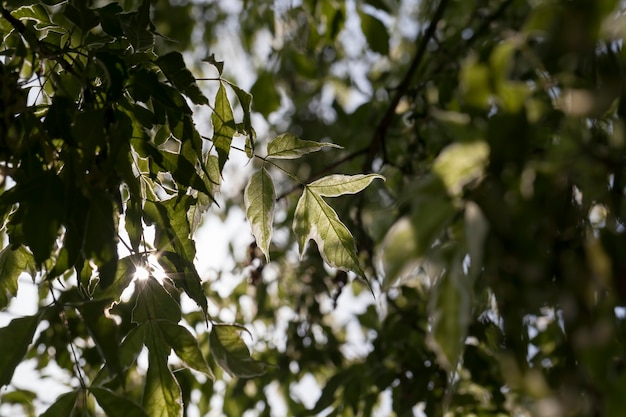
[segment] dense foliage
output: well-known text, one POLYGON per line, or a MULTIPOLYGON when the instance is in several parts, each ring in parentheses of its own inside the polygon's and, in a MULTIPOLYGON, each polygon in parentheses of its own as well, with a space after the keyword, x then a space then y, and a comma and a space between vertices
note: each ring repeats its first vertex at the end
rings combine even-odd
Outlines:
POLYGON ((261 1, 255 2, 4 0, 1 7, 0 104, 0 208, 6 247, 0 252, 0 308, 10 310, 25 271, 38 288, 37 313, 14 318, 0 330, 0 365, 1 403, 30 414, 136 416, 221 415, 370 415, 377 409, 401 415, 447 415, 620 416, 626 406, 624 361, 626 280, 624 209, 626 90, 624 86, 624 10, 618 0, 451 0, 261 1), (232 213, 244 214, 252 230, 244 260, 235 246, 236 270, 206 277, 196 266, 202 250, 192 238, 204 220, 232 213), (50 371, 68 375, 67 392, 51 404, 38 404, 36 388, 12 385, 15 368, 29 358, 43 378, 50 371), (248 176, 239 191, 220 193, 240 173, 248 176), (248 166, 232 170, 234 154, 246 155, 248 166), (346 319, 337 314, 351 304, 357 311, 346 319), (237 280, 226 292, 220 286, 226 278, 237 280))

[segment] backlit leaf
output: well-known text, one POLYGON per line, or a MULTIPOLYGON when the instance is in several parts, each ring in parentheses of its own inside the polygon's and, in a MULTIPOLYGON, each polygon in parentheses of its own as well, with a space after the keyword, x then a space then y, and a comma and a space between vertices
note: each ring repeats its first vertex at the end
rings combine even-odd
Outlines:
POLYGON ((11 246, 6 246, 0 253, 0 311, 8 306, 10 299, 16 296, 18 288, 18 277, 23 273, 29 273, 34 276, 35 272, 35 266, 33 258, 29 251, 22 246, 12 250, 11 246))
POLYGON ((220 82, 217 94, 215 100, 214 110, 211 117, 214 131, 213 136, 213 141, 218 153, 220 172, 221 172, 228 157, 230 152, 230 148, 233 136, 236 132, 236 126, 232 109, 224 85, 220 82))
POLYGON ((241 338, 240 333, 244 329, 239 326, 232 325, 214 324, 210 336, 210 341, 211 351, 218 364, 231 375, 243 378, 249 378, 261 375, 265 372, 265 364, 251 358, 250 353, 246 345, 241 338))
POLYGON ((251 88, 250 92, 253 97, 253 107, 255 111, 260 112, 263 116, 268 117, 270 113, 276 110, 280 107, 281 99, 276 87, 274 76, 270 72, 264 71, 259 74, 255 83, 251 88))
POLYGON ((182 417, 183 411, 182 398, 180 388, 176 380, 167 364, 167 358, 170 349, 165 350, 164 341, 157 336, 155 330, 157 329, 152 329, 152 341, 148 342, 149 356, 149 364, 146 376, 142 404, 144 409, 150 417, 182 417))
POLYGON ((136 305, 133 310, 132 318, 135 323, 141 323, 147 321, 160 320, 158 319, 168 320, 177 323, 181 318, 181 314, 180 305, 156 279, 151 278, 141 281, 135 281, 135 289, 138 293, 136 305))
POLYGON ((105 360, 105 364, 109 369, 111 375, 116 375, 121 372, 119 353, 120 337, 117 324, 113 319, 105 315, 105 311, 111 304, 110 300, 104 300, 100 301, 89 301, 80 305, 78 309, 80 312, 88 331, 92 338, 99 352, 105 360))
POLYGON ((364 275, 356 255, 356 248, 353 236, 343 223, 339 219, 335 211, 319 195, 306 187, 297 204, 294 216, 293 229, 298 239, 301 258, 302 257, 308 241, 313 239, 316 243, 324 261, 333 267, 353 271, 363 277, 364 275))
POLYGON ((295 159, 300 157, 305 154, 318 151, 325 147, 341 148, 340 146, 332 143, 327 143, 304 140, 288 133, 286 133, 278 136, 269 143, 267 147, 268 158, 279 159, 295 159))
POLYGON ((269 262, 269 248, 271 241, 273 226, 273 221, 276 195, 272 179, 266 169, 263 167, 252 176, 244 192, 244 201, 246 209, 246 214, 251 226, 252 232, 255 237, 258 247, 262 250, 269 262))
POLYGON ((203 356, 196 339, 185 327, 166 321, 159 321, 157 323, 163 337, 167 343, 174 351, 181 360, 188 366, 204 374, 214 380, 214 375, 203 356))
POLYGON ((15 369, 22 361, 32 340, 40 319, 40 315, 34 315, 13 319, 6 327, 0 328, 0 387, 4 386, 10 383, 15 369))

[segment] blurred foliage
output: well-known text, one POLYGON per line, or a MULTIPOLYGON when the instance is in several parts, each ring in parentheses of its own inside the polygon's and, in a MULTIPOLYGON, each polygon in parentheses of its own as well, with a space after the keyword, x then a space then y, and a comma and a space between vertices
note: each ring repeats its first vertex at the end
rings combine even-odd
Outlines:
MULTIPOLYGON (((624 356, 626 291, 625 174, 624 8, 617 0, 494 0, 219 1, 26 2, 4 1, 0 28, 4 39, 0 71, 0 160, 5 181, 0 203, 10 245, 0 253, 0 301, 4 308, 16 293, 19 271, 31 272, 40 288, 41 306, 37 314, 16 319, 1 331, 0 382, 7 384, 22 357, 34 358, 41 373, 52 361, 78 380, 48 410, 49 415, 123 412, 216 415, 371 415, 377 410, 394 415, 463 416, 621 416, 626 405, 624 356), (200 277, 193 264, 196 252, 190 237, 203 216, 220 216, 211 206, 233 150, 257 155, 243 172, 254 171, 243 188, 227 194, 221 210, 245 210, 255 240, 235 267, 218 278, 200 277), (159 251, 158 265, 168 279, 134 283, 136 290, 127 301, 114 303, 132 279, 137 262, 148 262, 144 252, 159 251), (191 115, 201 106, 210 110, 211 139, 197 131, 191 115), (118 259, 115 232, 123 218, 131 255, 118 259), (228 295, 215 293, 227 273, 240 278, 228 295), (197 302, 200 311, 180 311, 181 292, 197 302), (156 223, 155 242, 147 242, 142 230, 156 223), (219 323, 222 316, 235 318, 236 325, 219 323), (245 137, 245 148, 233 144, 238 135, 245 137), (148 357, 148 368, 136 364, 140 356, 148 357), (341 312, 351 307, 358 309, 346 319, 341 312), (251 96, 228 79, 237 80, 251 96)), ((32 392, 12 387, 1 400, 32 415, 32 392)))

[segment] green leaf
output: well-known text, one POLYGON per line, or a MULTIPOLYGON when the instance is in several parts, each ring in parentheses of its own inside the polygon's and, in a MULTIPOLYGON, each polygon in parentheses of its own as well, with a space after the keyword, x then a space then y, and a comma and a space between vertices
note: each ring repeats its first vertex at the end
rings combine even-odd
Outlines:
POLYGON ((318 142, 299 139, 299 138, 288 133, 277 136, 267 146, 267 158, 280 159, 295 159, 300 157, 305 154, 318 151, 325 147, 341 148, 341 146, 331 143, 318 142))
MULTIPOLYGON (((131 329, 124 339, 119 347, 119 360, 121 368, 124 371, 131 367, 135 362, 144 346, 146 327, 145 325, 140 325, 131 329)), ((111 375, 108 367, 103 367, 92 381, 92 386, 99 386, 111 380, 114 376, 111 375)))
POLYGON ((94 193, 90 199, 89 209, 87 219, 83 244, 83 250, 85 259, 93 260, 98 267, 99 277, 100 281, 99 285, 105 288, 110 285, 114 281, 117 268, 118 257, 117 246, 118 241, 117 232, 117 212, 114 207, 113 201, 107 195, 100 193, 94 193))
POLYGON ((144 409, 150 417, 183 417, 182 393, 178 384, 167 364, 167 360, 170 350, 157 326, 154 324, 149 326, 150 334, 146 344, 149 350, 149 364, 146 376, 142 404, 144 409))
POLYGON ((11 382, 12 377, 16 367, 21 363, 33 338, 36 329, 40 320, 40 315, 34 315, 13 319, 6 327, 0 328, 0 387, 7 385, 11 382))
POLYGON ((304 191, 297 204, 294 216, 293 229, 298 239, 301 257, 303 256, 307 242, 312 239, 316 242, 321 255, 325 262, 333 267, 353 271, 363 277, 365 277, 356 254, 356 248, 353 236, 343 223, 339 219, 335 211, 323 200, 321 196, 305 186, 304 191))
POLYGON ((179 199, 175 198, 160 202, 146 201, 144 207, 144 213, 148 222, 156 224, 156 245, 158 250, 162 251, 163 257, 169 259, 181 275, 182 279, 174 281, 176 285, 182 287, 188 296, 194 300, 207 316, 208 312, 208 306, 205 294, 201 286, 201 280, 193 262, 196 252, 194 242, 191 238, 191 226, 189 220, 188 212, 194 201, 191 196, 186 195, 179 199))
POLYGON ((264 70, 263 72, 259 73, 258 77, 255 83, 251 88, 250 92, 253 97, 253 108, 267 118, 271 113, 280 107, 281 99, 280 95, 276 89, 276 83, 273 74, 264 70))
POLYGON ((208 99, 203 94, 196 83, 196 81, 192 74, 187 68, 181 53, 174 51, 159 57, 155 62, 161 69, 167 78, 173 85, 187 96, 196 104, 205 105, 209 103, 208 99))
POLYGON ((125 288, 126 289, 133 279, 136 269, 136 265, 141 265, 143 255, 130 255, 123 258, 118 261, 117 268, 112 284, 105 289, 98 287, 94 293, 94 299, 113 299, 118 300, 125 288))
POLYGON ((361 23, 361 28, 372 51, 376 52, 382 55, 388 55, 389 51, 389 32, 383 23, 378 19, 368 14, 361 12, 359 12, 361 23))
POLYGON ((212 353, 218 364, 232 376, 236 376, 242 378, 250 378, 262 375, 265 371, 265 364, 251 358, 250 353, 246 345, 241 338, 240 333, 244 328, 234 325, 214 324, 210 336, 210 344, 212 353))
POLYGON ((489 224, 477 203, 469 201, 465 205, 465 241, 470 261, 469 275, 473 280, 478 276, 483 266, 484 245, 489 229, 489 224))
POLYGON ((98 351, 105 360, 105 364, 109 369, 112 376, 118 375, 121 371, 119 356, 120 337, 117 323, 111 318, 105 316, 105 310, 109 308, 111 304, 111 300, 102 300, 98 301, 89 301, 80 305, 78 309, 98 351))
MULTIPOLYGON (((254 153, 254 142, 256 138, 256 134, 252 126, 251 119, 251 111, 252 95, 249 93, 243 90, 236 85, 231 83, 230 86, 234 91, 241 105, 243 112, 243 123, 244 133, 248 136, 250 144, 251 153, 254 153)), ((247 156, 251 157, 250 155, 247 156)))
POLYGON ((199 347, 197 339, 184 327, 167 321, 158 321, 157 323, 162 335, 167 343, 184 363, 188 366, 204 374, 210 378, 214 379, 213 373, 209 367, 199 347))
POLYGON ((90 387, 89 390, 93 395, 108 417, 146 417, 148 416, 141 407, 126 396, 119 395, 105 388, 95 387, 90 387))
POLYGON ((251 177, 249 182, 244 191, 244 202, 246 209, 246 214, 258 246, 264 253, 267 261, 269 262, 269 247, 271 242, 276 195, 272 178, 264 167, 251 177))
POLYGON ((138 294, 136 304, 133 310, 132 318, 133 322, 138 323, 162 319, 171 321, 177 323, 182 319, 180 305, 156 279, 151 277, 142 281, 135 281, 135 290, 138 294))
POLYGON ((22 246, 12 250, 11 246, 6 246, 0 253, 0 311, 8 306, 10 299, 16 296, 18 288, 18 278, 23 273, 28 273, 34 277, 36 270, 34 260, 32 256, 28 250, 22 246))
POLYGON ((489 158, 489 145, 483 141, 474 141, 463 143, 455 143, 448 146, 441 152, 433 164, 433 172, 437 174, 442 180, 450 195, 458 197, 461 193, 464 186, 476 179, 482 177, 489 158))
POLYGON ((128 235, 131 246, 134 251, 138 252, 141 244, 143 232, 140 203, 136 197, 131 195, 131 196, 127 202, 126 209, 124 216, 124 222, 126 231, 128 235))
POLYGON ((359 192, 366 188, 374 179, 384 179, 383 176, 376 174, 360 174, 358 175, 330 175, 319 179, 307 185, 307 188, 311 191, 322 196, 329 197, 335 197, 347 194, 354 194, 359 192))
POLYGON ((432 323, 427 339, 428 346, 436 353, 439 364, 449 372, 454 372, 464 347, 467 330, 471 318, 472 300, 472 280, 463 273, 463 256, 457 252, 450 261, 450 267, 436 282, 434 292, 429 306, 432 323))
POLYGON ((236 126, 232 109, 224 86, 221 81, 215 99, 214 110, 211 117, 214 131, 212 139, 218 153, 220 172, 221 172, 229 156, 232 139, 236 131, 236 126))
POLYGON ((73 411, 80 392, 79 390, 76 390, 60 395, 56 400, 40 417, 50 417, 69 416, 73 416, 73 411))

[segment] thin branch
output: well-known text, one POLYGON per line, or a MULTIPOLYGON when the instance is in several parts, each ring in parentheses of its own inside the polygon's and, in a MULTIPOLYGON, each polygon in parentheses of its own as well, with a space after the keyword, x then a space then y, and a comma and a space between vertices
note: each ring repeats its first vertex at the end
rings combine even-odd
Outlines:
POLYGON ((82 371, 77 353, 73 342, 71 333, 64 306, 59 304, 55 294, 54 289, 51 282, 49 280, 49 288, 54 304, 59 305, 60 309, 59 313, 62 320, 64 328, 66 332, 66 337, 68 338, 68 342, 76 371, 76 375, 79 380, 81 387, 84 391, 87 387, 82 371))
POLYGON ((412 80, 426 53, 428 43, 435 33, 437 25, 441 19, 450 0, 441 0, 437 8, 434 13, 431 21, 424 33, 413 60, 410 65, 404 77, 396 89, 396 91, 381 121, 376 128, 374 135, 369 145, 367 157, 363 165, 362 170, 367 172, 371 171, 372 162, 383 147, 387 132, 393 121, 396 109, 400 101, 408 91, 412 80))

